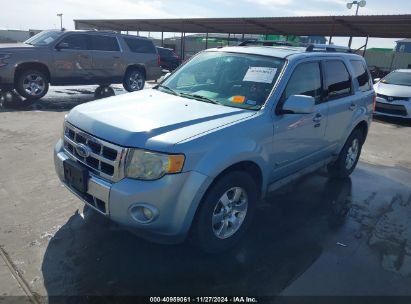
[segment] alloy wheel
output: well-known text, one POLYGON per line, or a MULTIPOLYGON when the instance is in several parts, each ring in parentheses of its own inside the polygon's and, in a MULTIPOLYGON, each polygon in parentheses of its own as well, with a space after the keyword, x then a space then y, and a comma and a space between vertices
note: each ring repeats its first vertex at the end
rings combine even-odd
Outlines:
POLYGON ((42 95, 42 94, 46 88, 46 82, 44 78, 40 75, 35 73, 31 73, 26 76, 23 81, 23 87, 25 91, 28 95, 33 96, 33 97, 42 95))
POLYGON ((142 89, 144 84, 144 80, 142 76, 139 72, 135 71, 137 72, 131 73, 131 75, 129 76, 129 80, 130 88, 134 91, 140 90, 142 89))
POLYGON ((230 237, 236 233, 240 228, 243 223, 247 213, 248 205, 248 199, 246 191, 240 187, 233 187, 228 190, 221 196, 216 205, 213 212, 212 217, 212 228, 215 236, 221 239, 225 239, 230 237))
POLYGON ((347 152, 347 158, 346 156, 345 166, 347 170, 350 170, 352 168, 356 161, 358 157, 359 153, 359 140, 356 138, 354 138, 347 152))

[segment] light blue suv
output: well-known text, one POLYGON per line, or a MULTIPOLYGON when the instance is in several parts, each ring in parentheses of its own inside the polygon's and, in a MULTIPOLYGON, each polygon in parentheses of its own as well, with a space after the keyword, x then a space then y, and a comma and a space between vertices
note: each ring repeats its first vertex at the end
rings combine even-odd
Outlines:
POLYGON ((100 213, 138 234, 153 240, 170 243, 180 242, 188 237, 204 251, 218 252, 229 248, 241 238, 250 224, 256 207, 267 193, 305 174, 327 166, 331 177, 343 178, 349 176, 355 168, 371 122, 375 96, 370 76, 363 58, 354 54, 338 52, 331 46, 310 46, 309 48, 238 46, 206 50, 195 56, 153 89, 118 96, 77 106, 66 116, 63 135, 55 147, 55 167, 60 180, 88 205, 100 213))

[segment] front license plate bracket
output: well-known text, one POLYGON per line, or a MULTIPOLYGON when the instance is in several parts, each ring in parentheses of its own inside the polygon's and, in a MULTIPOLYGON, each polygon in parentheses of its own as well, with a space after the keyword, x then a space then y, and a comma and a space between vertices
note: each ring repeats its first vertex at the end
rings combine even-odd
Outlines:
POLYGON ((64 172, 64 176, 67 183, 76 190, 82 193, 86 193, 88 189, 87 190, 89 175, 88 170, 84 167, 77 163, 69 159, 65 160, 64 160, 63 164, 64 172))

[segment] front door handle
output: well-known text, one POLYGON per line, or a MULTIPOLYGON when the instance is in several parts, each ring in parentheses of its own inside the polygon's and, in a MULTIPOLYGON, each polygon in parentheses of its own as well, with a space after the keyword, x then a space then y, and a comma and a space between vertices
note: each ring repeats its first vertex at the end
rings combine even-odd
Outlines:
POLYGON ((320 127, 322 118, 322 115, 319 113, 318 113, 313 117, 312 121, 314 122, 314 128, 316 128, 320 127))
POLYGON ((350 110, 353 111, 356 109, 356 104, 352 103, 351 103, 349 107, 350 110))
POLYGON ((313 118, 313 120, 312 118, 313 122, 318 123, 320 123, 322 119, 322 115, 319 113, 317 113, 313 118))

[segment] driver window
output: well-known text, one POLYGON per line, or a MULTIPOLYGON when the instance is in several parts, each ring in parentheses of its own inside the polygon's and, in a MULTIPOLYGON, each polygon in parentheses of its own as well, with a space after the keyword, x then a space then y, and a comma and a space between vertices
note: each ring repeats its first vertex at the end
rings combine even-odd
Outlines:
POLYGON ((217 75, 215 71, 215 66, 216 66, 215 62, 204 61, 204 62, 193 66, 185 72, 181 74, 181 75, 178 79, 176 84, 177 88, 190 87, 200 85, 207 85, 215 83, 217 75))
POLYGON ((304 63, 297 66, 292 75, 283 94, 283 100, 285 100, 292 95, 301 95, 312 96, 317 104, 321 102, 322 94, 321 72, 318 62, 311 62, 309 63, 304 63))
POLYGON ((71 34, 63 39, 60 43, 67 43, 68 46, 67 49, 82 50, 87 50, 87 35, 83 34, 71 34))

